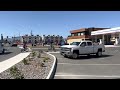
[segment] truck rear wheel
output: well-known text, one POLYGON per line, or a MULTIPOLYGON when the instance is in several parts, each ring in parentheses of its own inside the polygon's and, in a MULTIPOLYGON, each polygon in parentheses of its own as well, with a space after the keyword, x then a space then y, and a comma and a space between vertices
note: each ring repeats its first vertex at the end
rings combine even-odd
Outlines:
POLYGON ((98 51, 96 54, 97 57, 101 57, 102 56, 102 52, 103 51, 99 50, 98 51))
POLYGON ((87 54, 88 57, 90 57, 90 54, 87 54))
POLYGON ((68 56, 66 55, 63 56, 66 58, 68 58, 68 56))

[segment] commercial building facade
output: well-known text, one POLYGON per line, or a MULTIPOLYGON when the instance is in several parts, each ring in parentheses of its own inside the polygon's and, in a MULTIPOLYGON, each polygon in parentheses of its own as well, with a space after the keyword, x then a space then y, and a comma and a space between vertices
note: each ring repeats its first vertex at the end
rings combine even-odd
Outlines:
POLYGON ((107 29, 96 31, 92 31, 91 34, 92 36, 96 37, 96 40, 97 39, 99 39, 101 43, 105 44, 109 44, 120 45, 120 27, 116 27, 114 28, 107 29), (97 37, 98 36, 102 36, 99 38, 97 38, 97 37))
POLYGON ((69 43, 69 44, 75 41, 88 40, 93 40, 94 42, 94 37, 91 36, 91 32, 94 31, 100 30, 103 29, 107 29, 105 28, 96 28, 93 27, 89 28, 83 28, 75 30, 70 31, 71 36, 70 34, 67 38, 67 43, 69 43))
POLYGON ((103 44, 114 44, 116 41, 115 42, 116 38, 119 38, 119 34, 118 30, 114 29, 117 31, 115 32, 111 32, 109 31, 113 29, 109 28, 96 28, 92 27, 90 28, 84 28, 76 30, 73 30, 69 32, 72 34, 67 37, 67 43, 69 43, 69 44, 75 41, 88 40, 92 40, 94 42, 100 42, 101 40, 105 43, 103 44), (109 30, 107 32, 107 34, 105 30, 109 30), (99 32, 105 32, 103 34, 99 32), (104 42, 103 40, 104 38, 104 42))

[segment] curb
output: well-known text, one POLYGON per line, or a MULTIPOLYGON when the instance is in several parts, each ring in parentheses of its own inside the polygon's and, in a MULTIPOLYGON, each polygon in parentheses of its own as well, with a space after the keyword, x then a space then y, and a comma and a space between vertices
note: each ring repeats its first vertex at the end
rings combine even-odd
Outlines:
POLYGON ((54 61, 50 71, 46 79, 53 79, 56 71, 57 63, 57 58, 53 55, 48 52, 43 52, 53 57, 54 59, 54 61))
POLYGON ((53 55, 49 53, 45 52, 47 54, 53 57, 54 59, 54 61, 51 69, 46 79, 53 79, 56 71, 57 63, 57 58, 53 55))

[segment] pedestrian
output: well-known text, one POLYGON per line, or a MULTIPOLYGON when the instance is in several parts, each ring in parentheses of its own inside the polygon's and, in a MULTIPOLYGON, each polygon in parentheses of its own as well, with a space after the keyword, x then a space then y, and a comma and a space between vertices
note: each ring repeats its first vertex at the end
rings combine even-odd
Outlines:
POLYGON ((23 45, 24 52, 26 50, 27 46, 26 47, 26 42, 24 42, 23 45))

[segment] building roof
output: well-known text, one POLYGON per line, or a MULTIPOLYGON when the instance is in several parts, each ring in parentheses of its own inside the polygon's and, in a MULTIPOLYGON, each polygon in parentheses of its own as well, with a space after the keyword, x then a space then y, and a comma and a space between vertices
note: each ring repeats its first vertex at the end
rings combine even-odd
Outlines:
POLYGON ((104 34, 115 33, 120 32, 120 27, 116 27, 117 28, 106 29, 97 31, 93 31, 92 30, 91 35, 97 35, 104 34))
POLYGON ((86 31, 91 29, 93 31, 101 30, 106 29, 110 29, 108 28, 99 28, 92 27, 88 28, 83 28, 75 30, 71 30, 70 33, 76 33, 86 31))
POLYGON ((74 33, 81 32, 86 30, 86 28, 80 28, 82 29, 72 30, 71 29, 70 33, 74 33))

